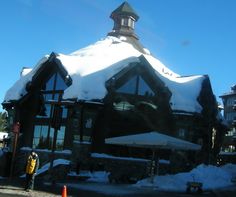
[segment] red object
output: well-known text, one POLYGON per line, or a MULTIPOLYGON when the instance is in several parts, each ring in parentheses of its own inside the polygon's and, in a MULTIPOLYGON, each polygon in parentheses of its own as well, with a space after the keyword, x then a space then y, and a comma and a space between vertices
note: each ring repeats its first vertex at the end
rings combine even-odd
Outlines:
POLYGON ((67 188, 64 184, 62 192, 62 197, 67 197, 67 188))
POLYGON ((20 123, 18 122, 14 124, 13 129, 14 134, 15 133, 19 133, 20 129, 20 123))

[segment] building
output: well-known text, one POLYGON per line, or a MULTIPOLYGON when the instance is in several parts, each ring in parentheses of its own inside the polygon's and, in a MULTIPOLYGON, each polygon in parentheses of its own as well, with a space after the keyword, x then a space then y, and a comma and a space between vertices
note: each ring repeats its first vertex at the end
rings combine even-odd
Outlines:
POLYGON ((236 109, 235 111, 234 106, 236 103, 236 85, 235 85, 231 87, 231 91, 223 94, 223 95, 219 97, 221 98, 224 106, 224 117, 227 122, 229 128, 228 129, 225 135, 224 140, 222 147, 221 157, 224 157, 221 159, 226 160, 223 162, 232 162, 236 163, 236 131, 234 121, 235 123, 236 117, 236 109))
POLYGON ((33 69, 25 68, 22 72, 22 76, 8 91, 2 104, 9 114, 9 124, 20 123, 20 134, 18 148, 19 152, 23 151, 22 147, 51 150, 72 150, 73 161, 81 160, 85 161, 90 152, 108 153, 114 155, 146 157, 148 151, 143 151, 127 148, 109 146, 104 143, 105 138, 152 131, 156 131, 202 145, 202 149, 198 155, 190 154, 192 162, 207 162, 218 153, 221 141, 220 137, 224 131, 222 120, 218 118, 218 111, 215 97, 212 90, 208 75, 180 76, 169 69, 153 56, 139 41, 138 37, 135 33, 135 24, 140 18, 127 2, 125 2, 112 12, 110 17, 114 22, 114 26, 111 32, 103 39, 94 44, 68 55, 52 53, 42 58, 33 69))

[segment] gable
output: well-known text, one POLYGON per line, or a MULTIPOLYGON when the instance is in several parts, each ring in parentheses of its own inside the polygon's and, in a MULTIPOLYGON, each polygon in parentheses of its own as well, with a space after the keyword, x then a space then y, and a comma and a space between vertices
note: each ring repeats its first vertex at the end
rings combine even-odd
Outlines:
POLYGON ((132 63, 112 77, 106 82, 106 86, 108 90, 112 89, 116 91, 118 93, 131 94, 139 96, 144 96, 148 97, 157 96, 163 96, 164 93, 168 99, 169 96, 170 98, 170 93, 166 87, 165 87, 163 82, 155 75, 153 75, 154 71, 150 66, 146 64, 141 64, 144 62, 139 62, 141 63, 132 63))
POLYGON ((36 90, 40 90, 53 74, 57 72, 59 73, 61 78, 61 82, 64 81, 67 86, 71 86, 72 80, 65 69, 61 64, 56 58, 56 54, 54 53, 53 53, 49 56, 50 57, 46 56, 41 60, 39 62, 31 71, 21 77, 7 92, 4 100, 7 101, 23 102, 27 98, 31 91, 36 90))

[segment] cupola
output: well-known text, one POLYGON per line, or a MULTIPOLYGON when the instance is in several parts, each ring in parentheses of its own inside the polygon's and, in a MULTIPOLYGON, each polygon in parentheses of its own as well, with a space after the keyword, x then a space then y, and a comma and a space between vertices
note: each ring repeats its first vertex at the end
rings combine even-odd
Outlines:
POLYGON ((108 33, 108 35, 113 36, 130 36, 135 38, 138 39, 138 36, 134 33, 134 29, 135 23, 139 18, 139 17, 130 5, 126 1, 123 3, 116 9, 111 13, 110 18, 113 19, 114 23, 114 26, 112 32, 108 33))

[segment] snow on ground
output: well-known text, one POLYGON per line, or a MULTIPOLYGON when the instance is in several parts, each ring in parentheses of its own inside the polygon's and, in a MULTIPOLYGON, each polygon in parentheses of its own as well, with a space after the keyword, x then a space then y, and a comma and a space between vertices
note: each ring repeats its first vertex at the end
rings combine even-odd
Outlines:
POLYGON ((186 183, 189 181, 203 182, 203 190, 217 189, 221 188, 221 189, 233 186, 235 183, 231 182, 232 178, 236 176, 236 164, 229 164, 219 167, 208 165, 201 164, 194 169, 189 172, 183 173, 179 173, 174 175, 154 176, 154 181, 152 184, 150 178, 144 179, 140 181, 133 185, 121 185, 109 184, 108 179, 109 173, 105 172, 93 172, 83 171, 78 175, 74 173, 74 177, 75 176, 85 176, 89 178, 84 182, 72 183, 68 183, 68 186, 81 189, 93 191, 106 194, 113 194, 122 195, 136 192, 148 188, 152 188, 156 190, 165 191, 181 192, 186 191, 186 183))
POLYGON ((201 164, 194 169, 189 172, 184 173, 180 173, 173 175, 155 176, 154 179, 153 183, 151 183, 150 178, 144 179, 139 181, 136 185, 137 186, 152 186, 156 187, 161 190, 176 191, 185 191, 186 189, 186 183, 190 181, 202 182, 203 184, 203 190, 222 188, 230 186, 234 185, 233 184, 232 179, 236 174, 236 165, 232 164, 228 164, 221 167, 211 166, 213 165, 208 165, 201 164))
MULTIPOLYGON (((231 181, 236 177, 236 164, 227 164, 223 166, 219 167, 208 165, 201 164, 189 172, 180 173, 172 175, 155 176, 152 183, 150 177, 139 181, 133 185, 122 185, 110 184, 108 177, 110 172, 100 171, 91 172, 89 171, 81 171, 79 175, 74 172, 70 172, 67 176, 80 176, 88 178, 84 182, 72 183, 68 182, 67 185, 72 188, 78 188, 84 190, 95 191, 99 193, 108 194, 112 194, 123 195, 141 191, 145 188, 155 188, 155 190, 166 191, 181 192, 186 190, 186 183, 190 181, 201 182, 203 183, 203 190, 207 190, 231 187, 236 184, 231 181)), ((56 166, 61 164, 65 165, 69 165, 70 161, 62 159, 54 160, 53 165, 56 166)), ((49 169, 50 163, 47 163, 38 170, 37 174, 43 173, 49 169)), ((99 157, 102 155, 93 154, 94 157, 99 157)), ((24 177, 25 175, 20 176, 24 177)))

